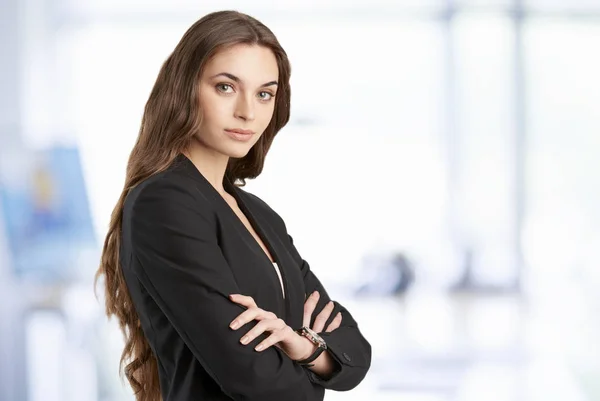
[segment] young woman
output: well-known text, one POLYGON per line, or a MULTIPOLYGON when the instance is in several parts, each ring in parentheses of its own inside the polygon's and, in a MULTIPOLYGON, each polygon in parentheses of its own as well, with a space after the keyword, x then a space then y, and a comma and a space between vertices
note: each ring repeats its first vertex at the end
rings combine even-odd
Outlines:
POLYGON ((191 26, 162 67, 145 108, 139 135, 129 159, 124 189, 112 215, 97 277, 104 277, 107 315, 117 317, 127 342, 120 363, 139 401, 235 400, 286 401, 323 400, 325 389, 350 390, 360 383, 370 367, 371 349, 350 313, 338 303, 330 300, 326 291, 296 249, 281 217, 258 197, 241 189, 246 179, 257 177, 262 171, 264 159, 277 132, 288 122, 290 110, 290 66, 286 54, 271 31, 256 19, 234 11, 210 13, 191 26))

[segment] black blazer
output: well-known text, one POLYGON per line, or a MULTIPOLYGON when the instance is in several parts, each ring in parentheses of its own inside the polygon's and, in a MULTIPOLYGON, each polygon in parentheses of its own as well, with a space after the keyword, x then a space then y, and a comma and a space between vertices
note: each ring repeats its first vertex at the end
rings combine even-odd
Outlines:
POLYGON ((359 330, 357 323, 346 309, 337 302, 327 325, 340 310, 343 317, 341 327, 332 332, 322 334, 337 365, 334 376, 324 381, 307 368, 299 365, 274 346, 258 353, 253 348, 268 335, 264 333, 248 345, 242 345, 238 340, 258 322, 251 322, 236 331, 229 329, 230 322, 246 309, 227 298, 231 294, 236 293, 253 297, 259 307, 274 313, 294 329, 301 327, 306 296, 316 290, 322 294, 312 321, 330 299, 322 285, 295 248, 282 218, 262 200, 225 180, 224 184, 274 257, 281 271, 285 292, 285 300, 278 275, 268 257, 231 208, 186 156, 180 155, 168 169, 142 182, 128 194, 124 207, 120 258, 125 280, 144 332, 157 358, 163 401, 190 401, 195 400, 302 401, 323 400, 325 389, 343 391, 353 389, 365 376, 371 363, 371 347, 359 330))

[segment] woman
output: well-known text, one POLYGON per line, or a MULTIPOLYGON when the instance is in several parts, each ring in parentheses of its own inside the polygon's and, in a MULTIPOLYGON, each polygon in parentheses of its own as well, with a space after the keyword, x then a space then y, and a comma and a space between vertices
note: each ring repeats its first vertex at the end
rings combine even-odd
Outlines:
POLYGON ((145 108, 140 132, 128 162, 125 187, 113 212, 97 277, 105 278, 106 314, 116 316, 127 340, 120 363, 139 400, 235 400, 288 401, 323 400, 325 388, 341 391, 356 387, 370 367, 371 349, 349 312, 331 299, 296 249, 281 217, 259 198, 241 189, 247 178, 255 178, 262 170, 265 156, 277 132, 288 122, 290 110, 290 62, 272 32, 259 21, 235 11, 214 12, 197 21, 186 33, 162 67, 145 108))

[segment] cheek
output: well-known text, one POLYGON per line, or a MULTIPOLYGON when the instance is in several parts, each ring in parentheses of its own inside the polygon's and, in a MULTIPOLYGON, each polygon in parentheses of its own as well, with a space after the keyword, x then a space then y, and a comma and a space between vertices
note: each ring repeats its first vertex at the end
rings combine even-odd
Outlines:
POLYGON ((213 106, 206 109, 202 125, 208 132, 215 132, 228 126, 228 119, 225 112, 222 108, 213 106))
POLYGON ((274 112, 274 104, 265 107, 265 108, 264 112, 261 117, 261 122, 263 126, 263 128, 266 128, 270 122, 273 116, 274 112))
POLYGON ((229 107, 228 102, 224 101, 208 94, 202 98, 201 106, 203 114, 203 125, 211 125, 215 123, 219 124, 218 123, 224 119, 228 112, 229 107))

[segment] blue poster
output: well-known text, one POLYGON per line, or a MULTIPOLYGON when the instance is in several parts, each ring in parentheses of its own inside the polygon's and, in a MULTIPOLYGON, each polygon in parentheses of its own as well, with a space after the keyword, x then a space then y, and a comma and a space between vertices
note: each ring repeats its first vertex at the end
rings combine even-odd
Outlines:
POLYGON ((0 183, 0 204, 12 267, 15 274, 20 277, 37 281, 52 282, 70 280, 81 266, 77 266, 85 259, 84 255, 97 246, 90 211, 79 155, 78 149, 73 147, 56 147, 30 154, 26 163, 20 162, 13 166, 4 164, 3 168, 15 169, 11 171, 4 171, 0 183))

